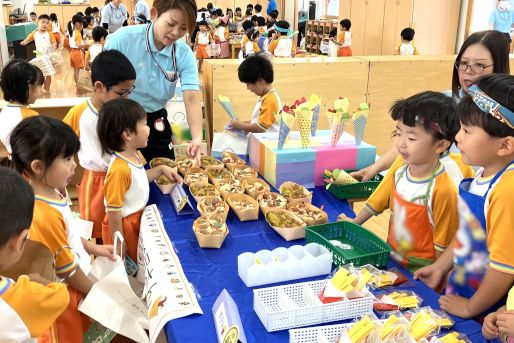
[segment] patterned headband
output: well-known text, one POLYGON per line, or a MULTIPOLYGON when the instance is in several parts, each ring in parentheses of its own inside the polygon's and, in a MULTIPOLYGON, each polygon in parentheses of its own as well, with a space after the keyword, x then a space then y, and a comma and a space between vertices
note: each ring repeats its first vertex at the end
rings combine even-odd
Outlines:
POLYGON ((482 111, 491 115, 502 123, 514 129, 514 112, 503 106, 490 97, 486 94, 476 85, 472 85, 472 86, 468 88, 468 93, 471 97, 474 102, 482 111))
MULTIPOLYGON (((433 132, 441 134, 443 137, 444 135, 443 131, 438 123, 434 121, 434 122, 431 123, 430 128, 433 132)), ((425 117, 420 115, 416 115, 415 120, 415 121, 421 125, 425 126, 425 117)))

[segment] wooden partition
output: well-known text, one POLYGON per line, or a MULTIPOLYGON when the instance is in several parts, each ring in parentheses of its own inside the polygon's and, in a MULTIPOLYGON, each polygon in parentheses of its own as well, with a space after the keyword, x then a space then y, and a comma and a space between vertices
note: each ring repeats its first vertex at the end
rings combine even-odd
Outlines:
MULTIPOLYGON (((274 86, 285 104, 291 103, 295 98, 313 93, 323 96, 319 128, 324 129, 328 128, 325 114, 327 109, 333 106, 334 100, 343 95, 350 99, 352 108, 365 101, 371 104, 371 111, 364 139, 378 148, 378 153, 382 155, 390 143, 390 139, 394 124, 389 115, 389 109, 395 99, 404 98, 425 90, 443 91, 451 88, 451 79, 454 56, 415 56, 411 57, 389 56, 369 56, 365 57, 341 58, 320 57, 300 59, 274 59, 275 79, 274 86)), ((239 62, 234 60, 215 60, 204 62, 203 69, 204 97, 207 131, 210 137, 213 132, 221 132, 230 119, 217 101, 217 97, 221 94, 229 97, 239 118, 243 120, 250 120, 257 97, 245 88, 247 87, 238 81, 237 72, 239 62)), ((351 126, 347 131, 352 132, 351 126)))
MULTIPOLYGON (((314 58, 278 59, 273 60, 275 77, 274 86, 281 98, 283 104, 292 103, 296 98, 314 93, 322 97, 322 107, 319 122, 319 128, 329 128, 325 114, 327 109, 333 106, 333 100, 340 96, 347 96, 355 103, 366 101, 366 91, 368 75, 368 61, 351 58, 342 59, 333 58, 318 57, 314 58)), ((209 133, 222 131, 224 127, 229 121, 229 117, 216 100, 220 94, 228 96, 231 100, 238 118, 242 120, 250 120, 256 102, 258 97, 246 89, 246 85, 238 81, 237 70, 240 62, 236 60, 214 60, 204 62, 203 68, 204 98, 206 121, 209 133)))
POLYGON ((413 56, 409 57, 397 56, 376 56, 360 57, 361 60, 369 62, 369 77, 367 89, 367 101, 371 107, 370 116, 365 135, 366 142, 376 146, 379 154, 383 154, 389 145, 391 134, 396 125, 390 117, 389 110, 395 100, 407 97, 426 90, 443 91, 451 89, 452 72, 454 56, 447 56, 413 56))

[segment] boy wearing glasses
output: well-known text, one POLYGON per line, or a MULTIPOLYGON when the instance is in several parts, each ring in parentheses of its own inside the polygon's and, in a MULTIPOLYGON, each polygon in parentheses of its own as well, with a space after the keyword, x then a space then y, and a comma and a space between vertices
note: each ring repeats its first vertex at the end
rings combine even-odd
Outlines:
POLYGON ((107 50, 100 53, 94 60, 92 64, 92 70, 93 94, 91 98, 80 104, 70 109, 64 120, 75 132, 80 138, 81 145, 78 155, 79 163, 84 169, 84 173, 78 188, 79 205, 81 219, 93 222, 93 237, 98 239, 102 238, 102 224, 105 214, 105 210, 103 188, 110 157, 102 152, 97 133, 98 114, 104 104, 114 99, 127 97, 135 88, 136 71, 130 61, 120 52, 116 50, 107 50))

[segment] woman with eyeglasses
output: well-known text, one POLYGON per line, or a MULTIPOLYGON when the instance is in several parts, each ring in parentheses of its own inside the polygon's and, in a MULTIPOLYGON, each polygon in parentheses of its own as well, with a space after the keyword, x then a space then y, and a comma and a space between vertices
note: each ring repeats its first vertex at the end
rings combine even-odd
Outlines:
POLYGON ((147 113, 147 123, 150 128, 150 134, 147 147, 141 150, 147 162, 156 157, 174 158, 171 141, 172 135, 170 124, 167 118, 166 104, 175 94, 176 82, 180 79, 187 116, 188 123, 192 134, 192 141, 188 150, 189 155, 195 157, 199 160, 201 152, 202 136, 202 113, 200 101, 198 72, 195 58, 191 49, 182 38, 187 33, 194 29, 197 10, 196 2, 192 0, 155 0, 150 11, 153 23, 145 25, 136 25, 120 29, 114 34, 108 36, 105 49, 117 49, 127 56, 134 66, 136 71, 135 89, 129 97, 141 104, 147 113))
MULTIPOLYGON (((510 73, 509 62, 509 43, 506 38, 501 32, 495 31, 480 31, 472 34, 465 40, 456 58, 452 74, 452 90, 444 93, 450 96, 458 103, 465 94, 470 86, 483 76, 495 73, 510 73)), ((351 174, 355 178, 365 181, 370 179, 382 171, 390 168, 398 155, 396 147, 393 143, 388 149, 384 155, 372 165, 351 174)))
POLYGON ((111 0, 102 8, 101 15, 101 24, 107 31, 108 29, 109 34, 113 33, 123 26, 127 26, 128 14, 127 8, 122 4, 122 0, 111 0))

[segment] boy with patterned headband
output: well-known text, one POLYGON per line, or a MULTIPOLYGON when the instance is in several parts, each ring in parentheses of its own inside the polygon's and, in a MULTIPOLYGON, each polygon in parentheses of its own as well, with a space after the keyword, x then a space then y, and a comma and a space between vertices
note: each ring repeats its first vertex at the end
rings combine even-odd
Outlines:
MULTIPOLYGON (((389 208, 392 212, 388 234, 388 242, 393 249, 391 256, 412 271, 435 262, 451 243, 458 228, 457 194, 458 186, 463 177, 470 177, 474 174, 471 167, 463 166, 459 158, 445 155, 454 140, 459 128, 454 101, 437 92, 427 91, 412 96, 406 99, 398 100, 391 108, 391 118, 397 122, 395 135, 397 147, 400 155, 376 190, 367 201, 365 207, 352 221, 359 225, 389 208)), ((339 219, 347 220, 343 214, 339 219)))
POLYGON ((482 78, 474 85, 469 88, 468 93, 459 104, 457 110, 461 126, 460 130, 456 137, 457 145, 461 152, 464 163, 480 167, 473 179, 464 179, 459 188, 460 201, 459 205, 460 223, 453 250, 449 248, 438 261, 432 265, 419 270, 415 275, 432 287, 438 286, 452 269, 445 295, 440 298, 441 309, 451 314, 465 318, 470 318, 489 312, 502 303, 504 298, 514 281, 514 256, 511 251, 514 240, 514 194, 511 189, 514 182, 514 84, 514 77, 506 74, 494 74, 482 78))
POLYGON ((267 50, 276 57, 291 57, 292 52, 294 47, 292 40, 289 36, 289 30, 290 24, 286 21, 280 21, 275 24, 275 31, 279 34, 279 38, 271 42, 267 50))

